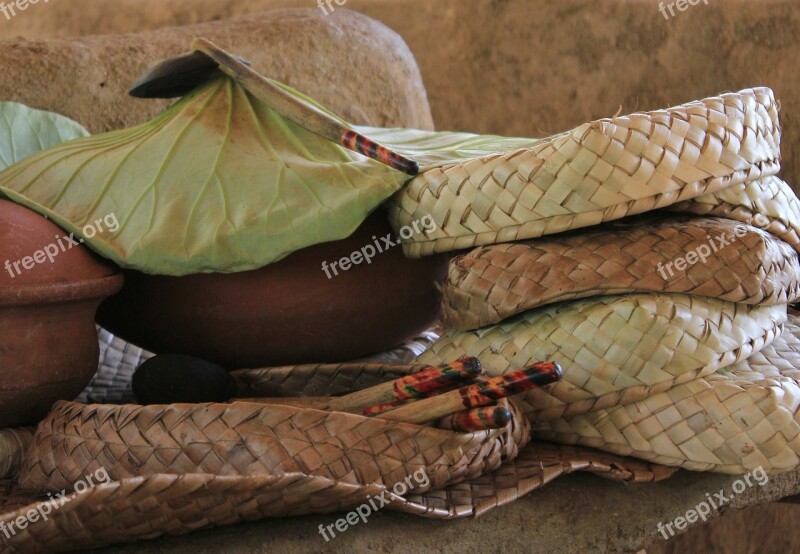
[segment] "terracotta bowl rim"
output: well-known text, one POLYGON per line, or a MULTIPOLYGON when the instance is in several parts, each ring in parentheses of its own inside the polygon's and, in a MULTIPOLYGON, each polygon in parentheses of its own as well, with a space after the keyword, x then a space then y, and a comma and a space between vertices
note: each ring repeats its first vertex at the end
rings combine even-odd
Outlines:
POLYGON ((6 287, 0 287, 0 307, 9 307, 27 305, 39 305, 61 303, 67 303, 97 298, 101 299, 113 295, 121 289, 124 281, 124 277, 122 271, 116 271, 114 274, 102 277, 77 281, 47 283, 6 287))

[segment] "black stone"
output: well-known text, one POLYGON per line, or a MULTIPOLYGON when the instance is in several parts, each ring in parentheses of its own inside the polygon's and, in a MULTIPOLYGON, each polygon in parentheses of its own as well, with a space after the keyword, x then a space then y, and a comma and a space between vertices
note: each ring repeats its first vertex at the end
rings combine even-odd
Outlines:
POLYGON ((142 404, 196 403, 211 402, 226 402, 236 394, 236 383, 232 376, 220 366, 204 360, 186 355, 162 354, 149 359, 142 363, 135 373, 132 380, 133 391, 138 401, 142 404))

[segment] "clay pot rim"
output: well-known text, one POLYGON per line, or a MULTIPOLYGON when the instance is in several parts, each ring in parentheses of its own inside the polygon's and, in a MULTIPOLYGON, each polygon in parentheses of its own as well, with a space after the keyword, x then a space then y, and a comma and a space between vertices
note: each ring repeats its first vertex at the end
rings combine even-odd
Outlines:
POLYGON ((122 272, 118 271, 111 275, 97 278, 70 282, 58 282, 16 286, 12 287, 0 287, 0 308, 29 305, 65 303, 97 298, 99 299, 108 297, 118 292, 122 287, 124 279, 122 272))

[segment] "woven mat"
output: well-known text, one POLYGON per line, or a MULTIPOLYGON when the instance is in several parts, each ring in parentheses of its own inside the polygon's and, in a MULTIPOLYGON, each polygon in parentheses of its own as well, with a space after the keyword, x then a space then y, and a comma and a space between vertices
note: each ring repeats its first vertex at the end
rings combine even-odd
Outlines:
POLYGON ((778 177, 768 177, 763 179, 736 185, 715 193, 698 197, 672 205, 667 210, 727 218, 754 225, 774 235, 790 245, 796 250, 800 252, 800 200, 788 184, 778 177))
POLYGON ((739 474, 761 467, 771 474, 797 468, 800 463, 800 317, 791 315, 782 335, 769 346, 745 360, 709 376, 686 383, 626 406, 535 424, 537 436, 562 443, 586 445, 663 464, 695 470, 739 474))
POLYGON ((539 361, 553 359, 562 364, 565 375, 560 382, 527 393, 519 400, 528 417, 537 420, 555 419, 565 414, 577 414, 632 402, 712 372, 750 356, 771 342, 781 331, 781 325, 786 319, 787 306, 751 306, 702 297, 679 294, 639 294, 635 295, 600 297, 567 302, 525 312, 498 325, 471 331, 448 331, 419 358, 417 362, 435 365, 464 355, 477 356, 488 372, 495 375, 518 369, 539 361))
POLYGON ((456 329, 468 330, 498 323, 521 312, 555 302, 600 295, 645 292, 676 292, 717 298, 733 302, 767 305, 794 303, 800 298, 800 265, 797 254, 789 245, 754 227, 728 219, 685 216, 666 217, 652 213, 581 231, 524 242, 481 247, 451 260, 442 302, 444 323, 456 329), (675 268, 675 261, 683 258, 682 271, 675 268))
MULTIPOLYGON (((583 448, 538 443, 527 445, 518 456, 491 473, 437 490, 402 497, 379 485, 355 485, 307 475, 289 474, 278 476, 261 475, 228 477, 198 474, 136 477, 91 487, 73 495, 69 502, 49 514, 49 519, 31 524, 3 543, 7 551, 24 553, 65 551, 162 536, 184 534, 206 527, 227 525, 264 518, 351 510, 365 502, 368 497, 382 497, 390 502, 385 508, 431 518, 448 519, 478 516, 493 508, 509 503, 565 474, 580 471, 595 473, 621 482, 642 483, 664 480, 673 474, 674 469, 583 448)), ((43 504, 8 481, 0 481, 0 521, 10 522, 43 504)), ((309 526, 308 534, 313 535, 319 531, 309 526)), ((320 537, 320 549, 325 545, 320 537)))
MULTIPOLYGON (((344 414, 245 403, 204 405, 140 406, 85 405, 61 402, 34 435, 21 433, 21 441, 30 443, 19 481, 0 481, 0 521, 9 523, 51 501, 41 493, 67 491, 67 503, 2 543, 12 552, 50 552, 98 546, 265 518, 351 510, 369 499, 384 495, 391 509, 433 518, 448 519, 475 516, 512 501, 566 473, 588 471, 625 482, 652 482, 670 477, 673 469, 583 448, 528 443, 529 425, 512 402, 514 420, 506 429, 465 434, 344 414), (411 491, 404 497, 392 493, 389 488, 424 467, 432 488, 411 491), (72 485, 104 468, 113 480, 72 493, 72 485)), ((234 373, 247 392, 273 390, 288 394, 331 393, 347 385, 364 386, 420 369, 418 365, 392 368, 377 363, 363 363, 278 368, 272 376, 268 370, 245 370, 234 373)))
POLYGON ((777 104, 771 89, 757 88, 692 102, 673 108, 596 121, 540 142, 532 148, 500 153, 426 169, 390 200, 390 219, 396 231, 426 216, 432 216, 437 229, 417 234, 403 244, 404 252, 412 257, 538 237, 642 213, 778 173, 780 165, 780 128, 777 104))
POLYGON ((506 459, 513 458, 529 439, 529 423, 520 413, 506 428, 478 433, 462 433, 346 413, 242 402, 227 404, 173 404, 164 406, 98 405, 58 402, 45 420, 39 424, 31 446, 27 449, 18 480, 20 486, 34 490, 58 490, 69 487, 85 476, 104 468, 113 480, 165 473, 179 474, 204 473, 220 476, 299 473, 357 485, 380 483, 390 487, 423 467, 436 489, 495 470, 506 459))

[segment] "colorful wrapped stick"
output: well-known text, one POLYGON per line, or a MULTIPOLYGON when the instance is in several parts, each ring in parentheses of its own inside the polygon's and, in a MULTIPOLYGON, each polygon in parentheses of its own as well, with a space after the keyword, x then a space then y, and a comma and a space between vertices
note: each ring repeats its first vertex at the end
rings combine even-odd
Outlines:
POLYGON ((281 404, 357 413, 369 415, 398 406, 413 399, 426 398, 446 388, 474 379, 482 372, 481 364, 476 358, 466 357, 440 366, 433 366, 412 374, 340 397, 326 398, 305 397, 291 398, 268 398, 236 399, 240 401, 281 404))
POLYGON ((463 357, 453 362, 428 368, 416 373, 402 377, 394 381, 353 393, 341 398, 347 398, 352 405, 357 405, 364 408, 363 415, 370 415, 369 411, 386 404, 399 405, 409 400, 427 398, 450 386, 469 381, 480 375, 482 371, 482 367, 478 359, 473 357, 463 357))
POLYGON ((402 401, 398 401, 372 406, 367 407, 362 409, 362 415, 369 416, 375 416, 381 413, 391 410, 408 403, 413 401, 406 400, 402 401))
POLYGON ((502 428, 511 421, 512 415, 508 408, 496 406, 487 406, 457 413, 443 418, 437 422, 437 427, 462 432, 472 432, 502 428))
POLYGON ((390 420, 421 424, 469 409, 489 405, 502 398, 555 382, 563 376, 563 370, 557 362, 541 362, 523 370, 488 379, 483 383, 468 386, 436 396, 421 400, 381 413, 377 417, 390 420))

